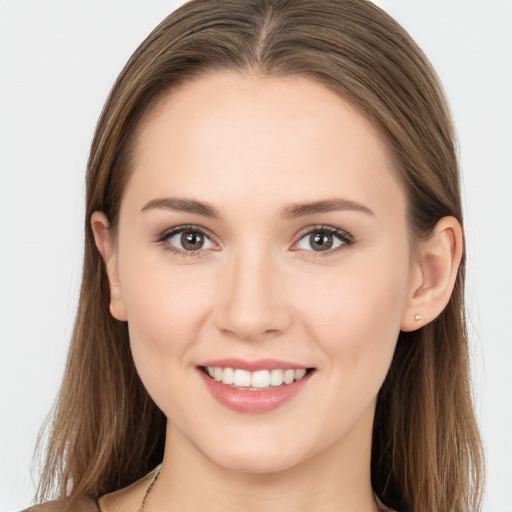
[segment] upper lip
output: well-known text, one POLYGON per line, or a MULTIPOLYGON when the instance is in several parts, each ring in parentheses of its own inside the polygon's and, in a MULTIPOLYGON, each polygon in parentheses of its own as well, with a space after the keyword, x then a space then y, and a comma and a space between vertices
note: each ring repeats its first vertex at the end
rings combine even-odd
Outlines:
POLYGON ((252 372, 260 370, 266 370, 281 369, 285 370, 290 369, 306 369, 310 367, 297 363, 267 358, 250 361, 236 358, 224 358, 222 359, 210 360, 198 365, 205 367, 211 367, 230 368, 246 370, 252 372))

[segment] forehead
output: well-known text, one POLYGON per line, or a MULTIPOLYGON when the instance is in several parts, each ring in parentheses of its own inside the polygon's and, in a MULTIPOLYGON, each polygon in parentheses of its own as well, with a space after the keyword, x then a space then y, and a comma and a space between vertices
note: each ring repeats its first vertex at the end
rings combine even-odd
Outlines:
POLYGON ((231 197, 264 198, 267 204, 275 199, 276 207, 287 202, 314 200, 334 195, 351 195, 353 200, 376 204, 394 202, 405 210, 405 197, 394 172, 386 145, 373 125, 348 102, 321 84, 304 77, 268 77, 227 72, 216 72, 181 86, 164 97, 142 122, 134 146, 131 177, 127 189, 136 189, 140 204, 164 195, 192 197, 227 206, 231 197))

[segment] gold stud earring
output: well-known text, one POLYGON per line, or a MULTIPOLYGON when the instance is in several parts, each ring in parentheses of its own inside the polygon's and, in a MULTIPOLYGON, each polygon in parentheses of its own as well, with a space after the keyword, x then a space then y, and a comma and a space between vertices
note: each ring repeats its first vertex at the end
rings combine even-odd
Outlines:
POLYGON ((414 318, 415 318, 415 321, 419 321, 423 318, 422 317, 420 314, 416 314, 414 318))

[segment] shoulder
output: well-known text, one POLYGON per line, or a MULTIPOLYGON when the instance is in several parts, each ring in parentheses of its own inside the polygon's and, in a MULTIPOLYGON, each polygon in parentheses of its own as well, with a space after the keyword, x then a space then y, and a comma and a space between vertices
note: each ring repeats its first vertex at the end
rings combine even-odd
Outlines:
POLYGON ((32 506, 22 512, 101 512, 96 501, 90 498, 83 496, 80 497, 66 498, 58 500, 46 502, 44 503, 32 506))
POLYGON ((29 507, 21 512, 124 512, 138 509, 145 495, 148 485, 153 481, 160 466, 158 466, 152 472, 129 486, 118 490, 95 499, 90 497, 84 496, 69 497, 47 502, 29 507))

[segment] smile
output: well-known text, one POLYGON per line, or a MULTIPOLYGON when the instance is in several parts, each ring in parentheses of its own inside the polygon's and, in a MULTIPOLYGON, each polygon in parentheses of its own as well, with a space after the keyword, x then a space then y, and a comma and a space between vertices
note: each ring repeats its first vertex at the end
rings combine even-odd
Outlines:
POLYGON ((214 400, 221 405, 236 412, 242 413, 259 414, 269 412, 283 405, 300 394, 311 378, 316 372, 316 368, 308 368, 292 363, 268 359, 250 362, 237 359, 224 359, 204 363, 197 367, 199 374, 214 400))
POLYGON ((252 372, 247 370, 236 368, 212 366, 207 366, 204 369, 212 379, 234 388, 243 390, 256 391, 266 390, 285 385, 288 385, 296 381, 302 380, 307 373, 307 369, 303 368, 293 369, 275 369, 269 370, 265 369, 252 372))

